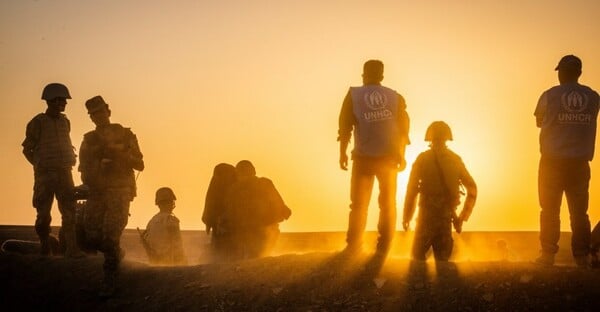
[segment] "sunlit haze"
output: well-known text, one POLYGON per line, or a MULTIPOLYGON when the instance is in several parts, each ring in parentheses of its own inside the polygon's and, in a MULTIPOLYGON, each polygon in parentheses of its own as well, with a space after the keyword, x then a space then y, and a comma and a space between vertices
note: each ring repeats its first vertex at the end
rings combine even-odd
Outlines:
MULTIPOLYGON (((223 161, 233 164, 245 158, 253 162, 259 176, 270 177, 292 211, 291 218, 281 224, 282 231, 341 231, 346 230, 349 200, 350 172, 338 169, 337 119, 347 87, 361 84, 362 63, 369 59, 381 59, 385 65, 384 84, 404 95, 411 120, 410 144, 407 149, 408 169, 399 174, 398 211, 402 210, 407 178, 413 160, 428 147, 423 140, 426 127, 434 120, 444 120, 453 128, 454 140, 448 146, 460 155, 479 186, 479 198, 465 231, 504 231, 537 230, 539 210, 537 199, 538 133, 533 112, 540 93, 558 83, 554 68, 562 55, 575 54, 583 60, 581 83, 600 90, 600 2, 591 0, 473 1, 243 1, 239 0, 211 1, 0 1, 0 130, 3 207, 0 211, 0 224, 33 225, 36 210, 31 206, 33 169, 20 152, 27 122, 47 106, 40 98, 42 89, 49 81, 66 83, 72 96, 65 111, 72 124, 71 139, 78 150, 84 133, 94 128, 85 110, 84 101, 101 94, 112 109, 112 120, 132 129, 137 135, 147 168, 138 177, 138 196, 132 203, 128 228, 143 227, 158 210, 154 203, 154 190, 169 185, 177 194, 176 213, 183 229, 204 229, 201 219, 206 191, 214 166, 223 161)), ((600 218, 599 160, 592 161, 590 216, 593 224, 600 218)), ((378 211, 375 192, 370 209, 368 229, 375 230, 378 211)), ((567 210, 563 203, 562 230, 569 230, 567 210)), ((55 204, 53 225, 60 225, 60 217, 55 204)), ((76 184, 81 183, 76 167, 73 172, 76 184)))

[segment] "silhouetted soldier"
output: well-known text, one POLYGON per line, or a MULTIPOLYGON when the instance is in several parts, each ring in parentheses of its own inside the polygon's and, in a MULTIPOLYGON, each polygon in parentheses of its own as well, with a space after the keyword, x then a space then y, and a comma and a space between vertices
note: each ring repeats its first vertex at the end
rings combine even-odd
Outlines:
POLYGON ((566 196, 569 209, 572 234, 571 247, 577 266, 589 266, 590 223, 587 211, 588 210, 590 170, 589 162, 593 157, 595 147, 596 127, 599 104, 599 96, 597 92, 588 87, 578 83, 582 66, 581 60, 572 54, 562 58, 556 68, 560 84, 547 90, 541 95, 534 113, 537 126, 541 128, 539 140, 541 156, 539 164, 538 191, 541 209, 540 218, 540 231, 541 255, 535 261, 545 265, 552 265, 557 252, 560 233, 560 209, 563 192, 566 196))
POLYGON ((225 210, 225 199, 230 187, 236 180, 236 171, 233 165, 225 163, 221 163, 214 167, 213 175, 207 190, 202 218, 207 234, 211 235, 211 246, 217 257, 223 256, 227 248, 225 245, 227 244, 223 231, 219 227, 219 223, 222 215, 225 210))
POLYGON ((405 169, 405 147, 409 142, 409 118, 405 110, 406 106, 403 97, 395 91, 381 85, 383 78, 383 62, 376 60, 368 60, 363 67, 363 86, 350 88, 344 100, 339 118, 338 140, 340 144, 340 157, 339 162, 341 169, 346 170, 348 165, 347 147, 354 130, 354 148, 351 155, 353 160, 350 195, 351 199, 348 229, 346 239, 347 245, 345 251, 351 254, 361 250, 363 235, 366 226, 367 212, 375 177, 379 184, 379 211, 377 253, 387 254, 395 232, 397 172, 405 169))
POLYGON ((157 190, 155 196, 155 204, 159 207, 160 212, 153 216, 148 223, 145 231, 142 236, 143 242, 149 257, 150 263, 154 264, 169 265, 185 265, 187 262, 185 257, 180 229, 180 221, 173 213, 176 198, 174 192, 169 187, 162 187, 157 190))
POLYGON ((125 128, 119 124, 110 122, 111 111, 101 96, 96 96, 85 102, 90 117, 96 126, 96 129, 85 134, 80 150, 80 164, 79 169, 83 183, 89 186, 89 195, 87 200, 84 219, 86 236, 86 242, 93 245, 104 254, 104 278, 100 296, 110 296, 114 292, 115 280, 117 276, 119 264, 123 255, 120 246, 120 237, 127 223, 130 203, 136 195, 136 181, 133 169, 142 171, 144 167, 143 157, 136 137, 129 128, 125 128))
POLYGON ((242 160, 236 165, 237 181, 231 187, 226 198, 225 210, 219 226, 226 236, 229 256, 230 259, 240 259, 261 257, 268 254, 274 246, 280 232, 278 223, 289 218, 292 211, 287 207, 270 179, 262 177, 257 177, 254 166, 250 161, 242 160))
POLYGON ((467 221, 471 214, 477 197, 477 188, 473 179, 467 170, 461 158, 446 146, 446 141, 453 139, 450 127, 444 121, 435 121, 426 130, 425 141, 431 141, 430 149, 420 154, 413 164, 408 182, 404 206, 403 227, 407 231, 415 211, 417 194, 419 196, 419 212, 413 245, 412 256, 415 260, 425 260, 427 251, 432 248, 436 261, 448 261, 453 249, 452 228, 453 223, 458 233, 462 232, 462 222, 467 221), (460 202, 461 190, 461 184, 465 187, 467 192, 465 202, 459 216, 456 213, 456 209, 460 202))
POLYGON ((58 208, 61 214, 62 224, 61 231, 65 240, 66 251, 64 256, 71 257, 81 257, 85 255, 78 249, 75 236, 75 205, 76 201, 73 195, 74 185, 72 175, 72 168, 76 161, 76 157, 70 136, 70 122, 63 113, 67 102, 71 97, 66 86, 59 83, 51 83, 44 87, 41 98, 47 102, 47 110, 37 115, 27 124, 26 137, 22 144, 23 148, 23 153, 34 169, 34 184, 33 205, 37 211, 35 229, 41 243, 41 254, 46 255, 50 254, 49 236, 51 231, 51 208, 55 196, 58 203, 58 208))

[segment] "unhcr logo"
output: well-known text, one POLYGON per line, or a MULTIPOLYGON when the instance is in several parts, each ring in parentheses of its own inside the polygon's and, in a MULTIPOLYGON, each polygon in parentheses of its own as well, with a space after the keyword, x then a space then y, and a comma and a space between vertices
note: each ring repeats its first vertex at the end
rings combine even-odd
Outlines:
POLYGON ((387 100, 386 95, 376 90, 365 94, 364 97, 365 102, 368 107, 373 110, 379 110, 385 108, 387 105, 387 100))
POLYGON ((582 113, 587 108, 588 102, 587 96, 576 91, 571 91, 571 92, 563 94, 561 98, 562 106, 566 112, 562 112, 558 114, 558 118, 559 122, 563 123, 582 124, 590 124, 592 121, 592 115, 588 113, 582 113))
POLYGON ((565 110, 570 113, 579 113, 587 108, 587 97, 585 94, 581 94, 576 91, 571 91, 571 92, 563 94, 561 98, 562 105, 565 110))

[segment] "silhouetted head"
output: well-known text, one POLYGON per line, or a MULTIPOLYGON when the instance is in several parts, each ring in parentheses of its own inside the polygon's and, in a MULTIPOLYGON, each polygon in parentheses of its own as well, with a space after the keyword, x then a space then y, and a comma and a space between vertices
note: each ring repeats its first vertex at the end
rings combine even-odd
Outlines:
POLYGON ((362 76, 363 80, 363 84, 379 84, 383 79, 383 75, 384 67, 383 63, 379 60, 369 60, 363 64, 363 72, 362 76))
POLYGON ((256 176, 256 173, 255 168, 251 162, 247 160, 242 160, 236 164, 236 172, 238 179, 242 179, 256 176))
POLYGON ((558 73, 559 82, 561 83, 577 82, 582 72, 582 62, 577 56, 573 55, 567 55, 562 57, 555 69, 558 73))
POLYGON ((432 145, 445 145, 445 142, 449 140, 453 140, 452 132, 449 126, 443 121, 433 121, 427 129, 425 136, 425 141, 430 141, 432 145))
POLYGON ((50 83, 44 87, 41 98, 44 100, 53 100, 53 99, 58 97, 66 99, 71 99, 71 97, 68 89, 64 84, 58 83, 50 83))
POLYGON ((230 180, 228 179, 234 178, 236 174, 236 170, 234 166, 230 164, 226 163, 220 163, 214 167, 213 174, 213 176, 220 178, 230 180))
POLYGON ((100 95, 94 97, 87 100, 85 104, 86 108, 91 119, 96 126, 101 126, 105 125, 110 124, 110 120, 111 112, 108 105, 100 95))
POLYGON ((44 87, 41 98, 46 101, 48 108, 48 114, 55 116, 64 111, 67 103, 67 99, 71 99, 71 97, 68 88, 64 85, 60 83, 50 83, 44 87))
POLYGON ((168 211, 172 211, 175 207, 175 203, 176 197, 174 193, 171 188, 167 187, 161 187, 156 191, 155 198, 155 204, 158 205, 161 211, 167 210, 168 211))

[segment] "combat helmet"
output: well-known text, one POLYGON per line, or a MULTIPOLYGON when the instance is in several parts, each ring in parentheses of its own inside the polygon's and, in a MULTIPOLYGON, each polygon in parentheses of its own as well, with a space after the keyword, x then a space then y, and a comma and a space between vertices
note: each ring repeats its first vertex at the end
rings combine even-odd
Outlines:
POLYGON ((47 85, 46 85, 42 93, 41 99, 46 100, 52 100, 56 98, 60 98, 71 99, 71 97, 68 88, 64 85, 60 83, 51 83, 47 85))
POLYGON ((427 129, 425 136, 425 141, 431 141, 429 142, 438 141, 442 141, 453 140, 452 133, 450 127, 445 122, 441 121, 433 121, 427 129))
POLYGON ((155 199, 155 203, 157 206, 160 202, 165 201, 169 201, 176 200, 176 197, 174 193, 171 188, 167 187, 160 187, 156 192, 155 199))

